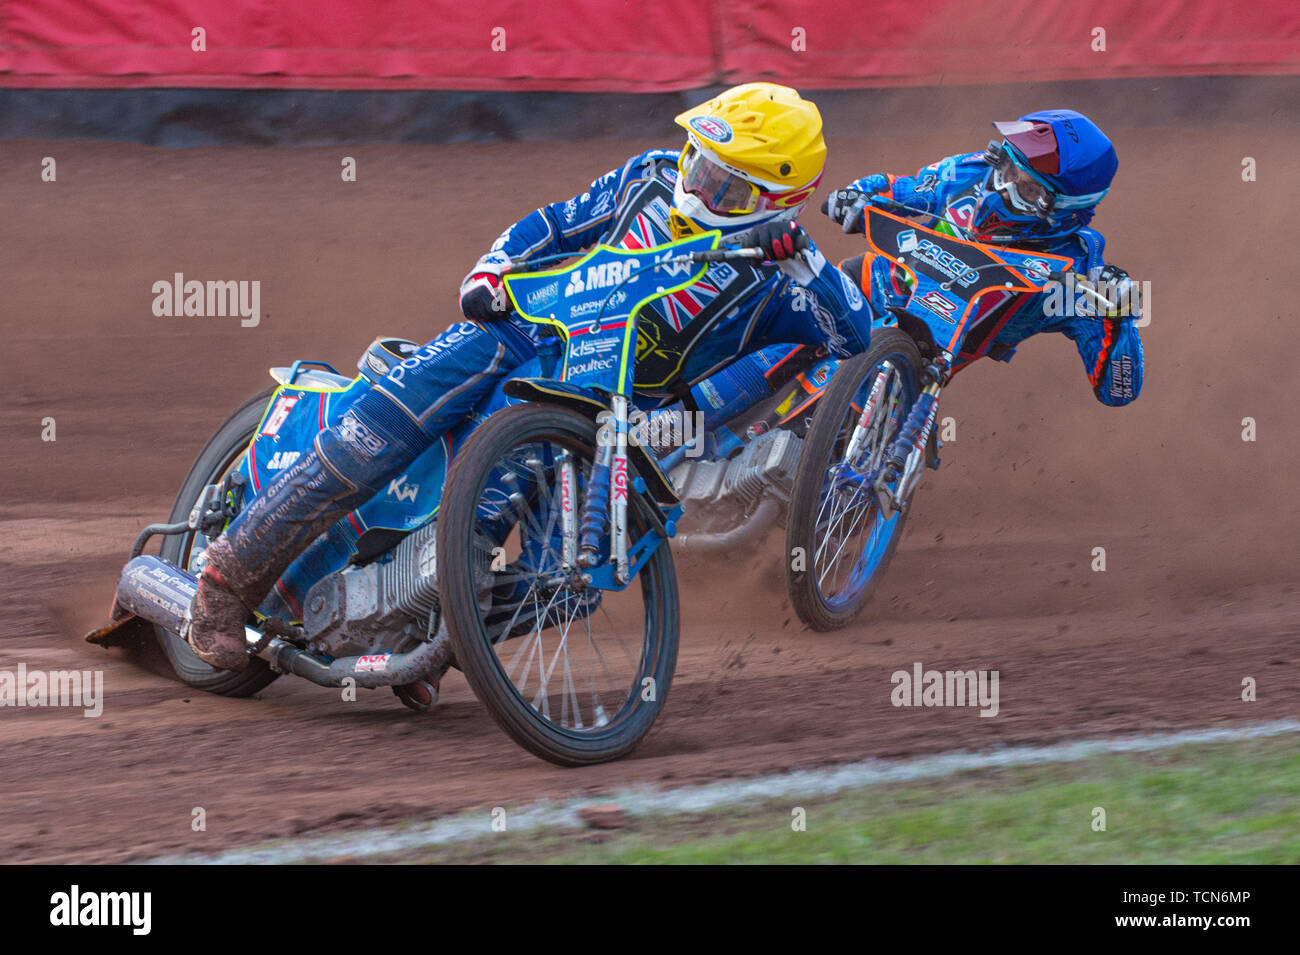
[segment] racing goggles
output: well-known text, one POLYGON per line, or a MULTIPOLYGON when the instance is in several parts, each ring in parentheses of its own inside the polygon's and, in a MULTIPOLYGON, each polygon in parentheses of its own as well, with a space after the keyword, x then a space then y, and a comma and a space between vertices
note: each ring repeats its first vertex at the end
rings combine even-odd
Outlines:
POLYGON ((679 166, 683 191, 698 197, 710 211, 720 215, 742 215, 757 211, 763 198, 767 194, 755 183, 723 167, 689 141, 681 155, 679 166))
POLYGON ((1049 217, 1055 208, 1057 195, 1020 164, 1011 150, 1003 149, 992 171, 992 188, 1004 195, 1015 209, 1044 218, 1049 217))

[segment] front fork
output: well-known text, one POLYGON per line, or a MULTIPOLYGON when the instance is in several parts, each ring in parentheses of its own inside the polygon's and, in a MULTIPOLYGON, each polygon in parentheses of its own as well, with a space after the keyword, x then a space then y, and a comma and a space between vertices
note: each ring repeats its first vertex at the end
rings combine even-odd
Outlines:
MULTIPOLYGON (((899 387, 893 374, 894 368, 892 363, 887 360, 882 362, 845 451, 843 459, 847 462, 857 462, 877 417, 877 410, 881 405, 882 399, 888 398, 888 403, 883 407, 886 415, 897 395, 899 387), (885 390, 888 384, 891 393, 886 397, 885 390)), ((867 468, 873 467, 876 462, 867 462, 867 468)))
MULTIPOLYGON (((926 377, 930 380, 918 397, 901 429, 885 455, 883 465, 873 484, 873 488, 882 514, 888 520, 897 512, 906 509, 927 461, 927 449, 931 441, 937 416, 938 400, 945 379, 944 368, 936 362, 926 367, 926 377)), ((933 457, 928 463, 933 467, 938 467, 938 457, 933 457)))
MULTIPOLYGON (((621 584, 629 584, 631 577, 628 553, 627 522, 628 497, 630 488, 627 449, 629 424, 627 396, 614 394, 611 401, 611 414, 606 424, 598 427, 598 447, 583 508, 581 523, 574 534, 577 566, 585 571, 595 567, 600 563, 600 542, 606 527, 610 526, 616 581, 621 584)), ((576 474, 570 457, 562 474, 562 481, 573 481, 576 487, 576 474)), ((570 553, 570 530, 566 523, 564 553, 570 553)))
POLYGON ((561 451, 558 459, 560 475, 562 555, 562 571, 566 577, 577 571, 579 547, 576 497, 577 493, 577 471, 572 453, 566 449, 561 451))

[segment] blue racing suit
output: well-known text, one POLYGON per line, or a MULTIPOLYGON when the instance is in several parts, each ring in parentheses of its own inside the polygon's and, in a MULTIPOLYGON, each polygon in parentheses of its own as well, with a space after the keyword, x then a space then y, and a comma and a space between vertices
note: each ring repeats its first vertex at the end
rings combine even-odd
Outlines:
MULTIPOLYGON (((1041 294, 1028 297, 994 336, 989 356, 1009 361, 1018 343, 1040 332, 1061 332, 1075 343, 1098 401, 1110 406, 1126 405, 1138 396, 1143 382, 1143 349, 1133 316, 1111 320, 1094 314, 1081 296, 1073 316, 1048 315, 1049 296, 1041 294)), ((900 215, 922 218, 924 226, 964 239, 989 169, 978 152, 947 157, 922 168, 914 177, 876 174, 861 178, 846 188, 884 196, 908 208, 886 207, 900 215)), ((1096 279, 1104 266, 1105 237, 1091 228, 1081 228, 1070 234, 1049 240, 1016 240, 1013 247, 1033 249, 1073 258, 1075 271, 1096 279)), ((879 308, 907 303, 904 271, 881 256, 867 258, 863 272, 863 287, 869 289, 872 304, 879 308)))

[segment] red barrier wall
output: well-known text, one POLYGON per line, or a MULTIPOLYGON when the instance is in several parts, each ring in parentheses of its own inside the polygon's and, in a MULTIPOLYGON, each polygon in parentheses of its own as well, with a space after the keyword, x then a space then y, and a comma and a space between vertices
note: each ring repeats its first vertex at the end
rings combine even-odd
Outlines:
POLYGON ((613 0, 316 0, 150 0, 134 4, 105 0, 0 0, 0 85, 15 87, 162 87, 613 91, 646 93, 769 78, 808 88, 984 83, 1077 78, 1238 73, 1289 74, 1300 73, 1300 4, 1295 0, 1086 0, 830 0, 796 3, 785 0, 660 0, 644 6, 613 0), (191 49, 194 27, 206 30, 206 51, 191 49), (1093 50, 1098 26, 1106 31, 1104 52, 1093 50), (635 15, 652 8, 654 18, 635 15))

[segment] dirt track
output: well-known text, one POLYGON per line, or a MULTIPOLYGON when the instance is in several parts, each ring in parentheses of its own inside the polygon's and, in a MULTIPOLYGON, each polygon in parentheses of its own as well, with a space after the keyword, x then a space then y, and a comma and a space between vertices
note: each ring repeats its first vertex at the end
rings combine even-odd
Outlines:
MULTIPOLYGON (((957 437, 919 495, 916 515, 875 605, 855 628, 833 636, 801 632, 781 594, 778 541, 723 568, 681 557, 686 616, 676 685, 656 732, 630 760, 583 771, 559 770, 522 753, 489 721, 458 675, 449 676, 436 714, 416 717, 383 690, 344 705, 335 693, 286 678, 250 701, 206 697, 79 638, 106 610, 117 570, 138 527, 163 517, 195 453, 233 406, 266 384, 265 367, 306 357, 348 368, 376 332, 428 339, 455 317, 454 290, 465 269, 504 225, 546 198, 565 198, 648 142, 332 149, 171 151, 115 144, 0 142, 0 266, 6 365, 0 500, 0 668, 104 668, 107 698, 101 719, 66 710, 0 709, 0 859, 97 862, 212 849, 259 839, 648 782, 672 784, 860 758, 1300 715, 1295 480, 1300 448, 1292 406, 1294 297, 1290 290, 1300 129, 1267 121, 1269 104, 1253 104, 1259 122, 1198 132, 1191 126, 1135 129, 1110 116, 1122 172, 1099 217, 1113 259, 1154 284, 1145 394, 1122 411, 1096 404, 1072 345, 1060 338, 1030 341, 1010 366, 987 364, 961 376, 941 412, 957 418, 957 437), (889 674, 916 661, 938 668, 990 667, 1001 671, 1002 714, 891 708, 889 674), (231 319, 158 319, 151 314, 151 283, 180 271, 199 279, 261 279, 263 321, 252 330, 231 319), (57 157, 58 183, 39 182, 40 157, 57 157), (339 181, 341 156, 358 158, 359 182, 339 181), (1241 182, 1242 156, 1256 157, 1260 182, 1241 182), (1239 701, 1245 676, 1259 681, 1258 702, 1239 701), (207 809, 207 833, 190 832, 191 809, 207 809), (1092 548, 1106 547, 1108 571, 1091 571, 1092 548), (1258 442, 1240 440, 1244 416, 1257 420, 1258 442), (44 417, 57 419, 57 442, 41 442, 44 417)), ((879 168, 900 171, 988 139, 983 116, 958 112, 923 135, 855 140, 831 134, 830 185, 879 168)), ((841 258, 859 248, 814 215, 806 221, 827 252, 841 258)))

